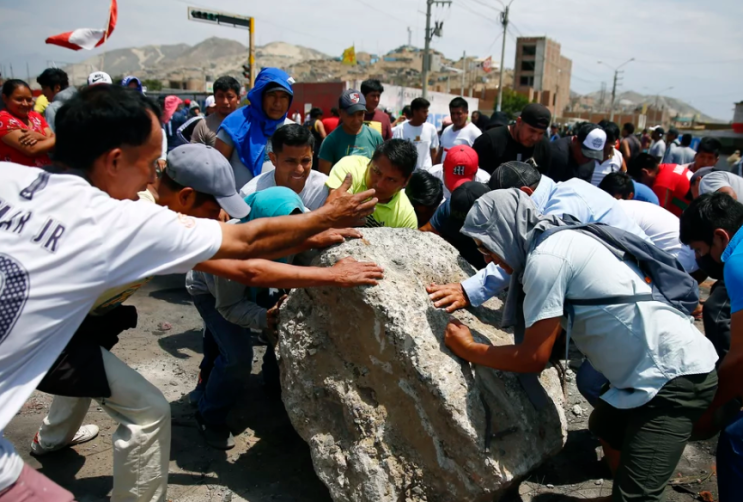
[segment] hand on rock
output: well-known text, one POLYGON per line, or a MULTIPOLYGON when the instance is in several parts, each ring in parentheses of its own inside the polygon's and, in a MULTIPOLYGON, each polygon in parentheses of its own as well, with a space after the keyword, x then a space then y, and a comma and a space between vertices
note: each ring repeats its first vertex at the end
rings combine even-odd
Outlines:
POLYGON ((329 196, 322 210, 328 209, 333 228, 343 228, 360 226, 364 225, 366 217, 374 212, 378 199, 374 198, 375 192, 373 189, 357 194, 352 194, 348 192, 352 185, 353 178, 351 174, 347 174, 345 179, 342 185, 329 196))
POLYGON ((468 327, 456 319, 451 319, 447 326, 445 334, 445 344, 458 356, 467 360, 469 351, 471 347, 475 343, 471 333, 468 327))
POLYGON ((432 284, 426 288, 430 298, 433 301, 436 308, 446 308, 447 312, 451 313, 459 309, 469 307, 470 303, 460 283, 440 285, 432 284))
POLYGON ((278 326, 279 316, 279 310, 281 306, 284 302, 287 299, 288 295, 282 295, 279 299, 275 305, 271 308, 267 310, 266 315, 268 329, 272 331, 276 331, 278 326))
POLYGON ((334 284, 338 287, 351 287, 363 285, 377 285, 379 280, 384 278, 383 269, 374 263, 363 262, 359 262, 349 256, 337 262, 331 269, 334 276, 334 284))
POLYGON ((342 243, 348 238, 352 238, 357 239, 362 237, 362 235, 358 230, 351 228, 344 228, 340 229, 330 229, 322 232, 312 237, 307 241, 311 248, 316 249, 321 249, 342 243))

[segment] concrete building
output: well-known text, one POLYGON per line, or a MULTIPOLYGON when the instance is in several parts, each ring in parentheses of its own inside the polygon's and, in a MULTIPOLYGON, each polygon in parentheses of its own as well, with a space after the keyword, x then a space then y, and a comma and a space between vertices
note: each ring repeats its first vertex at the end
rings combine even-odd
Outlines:
POLYGON ((541 103, 550 109, 554 117, 561 116, 563 111, 568 105, 570 101, 570 89, 572 65, 572 61, 561 55, 561 48, 560 44, 546 37, 521 37, 517 38, 514 84, 514 89, 518 92, 525 95, 533 102, 541 103))

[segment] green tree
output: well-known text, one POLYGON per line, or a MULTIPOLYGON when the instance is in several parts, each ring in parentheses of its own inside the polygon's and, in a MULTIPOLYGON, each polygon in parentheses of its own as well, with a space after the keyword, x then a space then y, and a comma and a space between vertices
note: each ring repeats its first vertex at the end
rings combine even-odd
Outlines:
MULTIPOLYGON (((524 107, 530 103, 529 99, 511 88, 503 88, 502 111, 508 115, 510 119, 515 119, 520 114, 524 107)), ((497 100, 496 102, 496 110, 497 108, 497 100)))
POLYGON ((162 81, 155 79, 147 79, 142 81, 142 85, 146 87, 148 91, 159 91, 163 89, 162 81))

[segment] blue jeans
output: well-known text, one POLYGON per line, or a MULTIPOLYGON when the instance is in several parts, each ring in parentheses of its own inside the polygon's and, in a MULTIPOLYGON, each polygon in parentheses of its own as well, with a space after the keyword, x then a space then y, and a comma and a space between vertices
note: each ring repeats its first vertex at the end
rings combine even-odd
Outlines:
POLYGON ((743 412, 740 412, 735 420, 722 431, 719 437, 717 452, 717 471, 719 498, 719 502, 731 502, 740 500, 740 495, 743 485, 743 412))
POLYGON ((590 404, 595 407, 600 395, 602 394, 604 385, 608 383, 608 379, 594 368, 588 360, 586 359, 578 370, 576 377, 576 383, 579 391, 590 404))
POLYGON ((215 308, 215 298, 208 294, 192 296, 194 304, 205 323, 204 356, 201 365, 204 392, 198 404, 200 414, 206 423, 214 425, 225 425, 227 415, 238 399, 242 398, 242 391, 251 374, 253 354, 250 331, 226 320, 215 308), (219 354, 214 354, 215 344, 219 354))

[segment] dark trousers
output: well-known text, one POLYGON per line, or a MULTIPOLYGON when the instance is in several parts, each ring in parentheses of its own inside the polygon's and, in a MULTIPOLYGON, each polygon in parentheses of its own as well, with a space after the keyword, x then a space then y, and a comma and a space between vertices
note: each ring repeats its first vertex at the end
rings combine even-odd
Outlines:
POLYGON ((703 322, 706 337, 712 342, 718 354, 718 367, 722 360, 729 350, 731 341, 730 329, 731 321, 731 310, 730 301, 724 279, 720 279, 714 283, 711 289, 709 299, 704 303, 703 314, 703 322))
POLYGON ((707 374, 680 376, 666 383, 651 401, 637 408, 629 409, 617 409, 599 398, 589 420, 589 430, 621 453, 620 464, 614 480, 612 495, 613 502, 629 502, 633 501, 652 502, 661 500, 667 483, 672 476, 686 444, 691 436, 693 426, 705 412, 713 400, 717 387, 717 372, 707 374))

